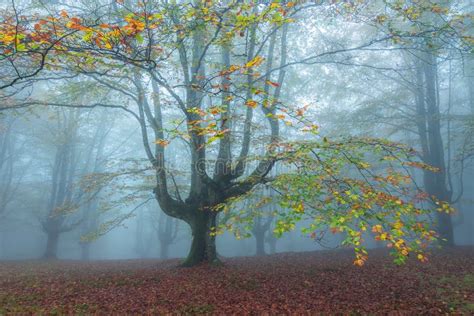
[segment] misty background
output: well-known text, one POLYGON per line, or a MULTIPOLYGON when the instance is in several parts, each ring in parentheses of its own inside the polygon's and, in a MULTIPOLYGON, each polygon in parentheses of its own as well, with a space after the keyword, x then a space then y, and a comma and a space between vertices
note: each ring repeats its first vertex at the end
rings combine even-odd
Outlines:
MULTIPOLYGON (((191 246, 191 229, 186 223, 163 214, 154 196, 154 173, 148 162, 142 142, 143 132, 130 114, 120 109, 97 106, 89 108, 72 108, 53 105, 68 104, 113 104, 137 111, 135 101, 141 93, 136 82, 142 80, 145 98, 152 102, 154 92, 150 78, 142 78, 132 71, 112 74, 94 73, 93 69, 47 69, 37 78, 21 85, 3 90, 0 94, 0 102, 6 107, 14 103, 13 109, 0 111, 0 260, 15 260, 47 258, 91 260, 146 258, 184 258, 191 246)), ((405 143, 419 151, 424 146, 419 127, 420 115, 418 103, 420 84, 420 63, 430 63, 420 49, 388 40, 378 41, 384 29, 372 20, 384 7, 384 1, 373 1, 348 17, 335 14, 328 2, 322 1, 295 14, 286 34, 287 60, 294 64, 286 68, 285 86, 280 95, 281 102, 305 108, 309 117, 326 137, 358 136, 384 138, 405 143)), ((474 56, 471 50, 463 50, 446 38, 435 60, 436 72, 434 79, 439 112, 426 115, 439 115, 440 150, 446 167, 446 189, 452 193, 452 202, 457 212, 451 217, 455 245, 473 245, 474 241, 474 56)), ((260 255, 278 252, 312 251, 336 247, 342 236, 329 234, 319 241, 299 230, 306 222, 299 222, 295 230, 276 239, 273 232, 277 218, 270 215, 256 218, 250 231, 253 236, 239 239, 227 232, 217 237, 217 253, 223 257, 260 255)), ((167 118, 164 122, 169 143, 156 145, 166 147, 167 166, 176 191, 186 192, 189 182, 187 178, 191 155, 186 140, 172 130, 181 128, 179 108, 169 92, 161 90, 161 101, 167 118)), ((17 8, 25 12, 59 12, 62 8, 82 14, 107 14, 115 8, 106 0, 89 1, 16 1, 17 8)), ((265 121, 257 115, 252 122, 251 152, 261 153, 265 134, 265 121)), ((173 83, 177 76, 177 58, 175 53, 166 62, 165 73, 173 83)), ((450 6, 461 12, 473 12, 473 1, 450 1, 450 6)), ((291 127, 281 124, 280 133, 284 138, 303 139, 310 136, 296 133, 291 127)), ((220 58, 215 51, 206 61, 210 66, 220 58)), ((369 248, 383 246, 367 236, 369 248)), ((11 1, 0 1, 2 10, 11 8, 11 1)), ((282 33, 276 33, 276 44, 281 46, 282 33)), ((414 175, 423 187, 423 174, 414 175)), ((269 42, 261 44, 266 54, 269 42)), ((262 189, 260 195, 272 194, 268 190, 262 189)), ((235 46, 245 45, 246 38, 235 46)), ((217 220, 224 220, 224 214, 220 214, 217 220)), ((236 111, 236 117, 245 113, 236 111)), ((269 210, 280 206, 270 205, 269 210)), ((184 94, 178 87, 176 93, 184 94)))

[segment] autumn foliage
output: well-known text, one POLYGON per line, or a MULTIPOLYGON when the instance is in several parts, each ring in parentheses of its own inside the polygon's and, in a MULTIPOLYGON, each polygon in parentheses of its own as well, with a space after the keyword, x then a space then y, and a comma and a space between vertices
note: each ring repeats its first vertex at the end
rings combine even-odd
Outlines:
POLYGON ((309 313, 340 314, 440 314, 451 313, 472 314, 474 271, 474 253, 472 248, 461 248, 447 253, 434 253, 434 260, 424 265, 416 264, 414 257, 405 266, 397 267, 390 263, 384 251, 374 251, 370 261, 362 268, 351 266, 352 254, 348 252, 289 253, 257 258, 243 258, 227 259, 224 267, 211 267, 204 265, 189 269, 176 268, 177 261, 156 262, 152 260, 146 261, 120 261, 83 263, 75 262, 46 262, 0 263, 0 314, 60 313, 85 314, 93 313, 178 314, 188 315, 200 314, 309 313))
POLYGON ((378 139, 361 139, 355 138, 336 141, 330 141, 324 137, 320 141, 310 142, 306 141, 280 144, 280 151, 275 154, 283 165, 284 170, 266 185, 276 193, 271 199, 265 197, 250 207, 242 209, 242 200, 252 196, 255 192, 232 199, 227 204, 219 206, 232 216, 216 230, 216 235, 230 229, 237 237, 249 237, 249 225, 255 216, 261 216, 260 207, 264 204, 273 205, 274 210, 271 215, 276 217, 276 224, 273 233, 279 236, 296 229, 297 225, 302 223, 301 231, 316 241, 324 241, 328 235, 339 235, 343 238, 342 245, 353 247, 355 254, 354 265, 363 266, 368 259, 366 247, 368 240, 372 238, 384 244, 390 249, 396 264, 404 264, 411 252, 420 262, 426 262, 428 258, 426 252, 429 246, 442 242, 436 231, 432 229, 432 222, 429 215, 434 211, 451 214, 455 211, 449 204, 425 193, 418 186, 413 173, 418 169, 436 172, 433 168, 417 160, 415 151, 405 145, 378 139))

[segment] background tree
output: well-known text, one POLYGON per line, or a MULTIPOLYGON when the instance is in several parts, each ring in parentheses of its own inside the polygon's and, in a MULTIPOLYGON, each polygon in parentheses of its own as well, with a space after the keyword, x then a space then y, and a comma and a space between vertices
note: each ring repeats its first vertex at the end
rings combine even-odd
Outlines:
POLYGON ((163 213, 159 213, 159 220, 154 223, 158 223, 158 227, 155 228, 158 238, 160 245, 160 259, 168 259, 169 255, 169 249, 172 244, 176 241, 179 231, 179 221, 163 213))
POLYGON ((47 215, 42 221, 43 229, 47 236, 47 243, 44 258, 56 258, 60 235, 73 229, 80 223, 78 222, 67 222, 69 212, 74 211, 75 206, 74 186, 75 177, 77 170, 77 163, 78 153, 76 148, 77 144, 77 123, 79 119, 79 111, 60 111, 57 115, 63 117, 58 123, 58 130, 56 130, 55 148, 56 150, 51 172, 51 180, 50 195, 47 207, 47 215))
POLYGON ((253 224, 251 231, 256 243, 256 255, 261 256, 266 254, 265 250, 265 246, 266 236, 273 233, 270 230, 274 217, 273 212, 275 211, 271 208, 275 207, 272 200, 271 196, 266 199, 264 195, 272 195, 273 191, 262 189, 261 197, 255 201, 246 201, 246 203, 259 203, 260 208, 259 211, 260 213, 254 217, 253 224))

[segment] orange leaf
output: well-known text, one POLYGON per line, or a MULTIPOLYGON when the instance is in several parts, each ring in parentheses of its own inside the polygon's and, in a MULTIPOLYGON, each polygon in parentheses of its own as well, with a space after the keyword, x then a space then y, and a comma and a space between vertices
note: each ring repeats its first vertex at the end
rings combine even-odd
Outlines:
POLYGON ((244 104, 252 108, 256 108, 258 105, 259 104, 255 101, 253 100, 249 100, 244 104))
POLYGON ((65 10, 61 10, 60 15, 60 16, 64 18, 68 18, 69 17, 67 12, 65 10))
POLYGON ((169 143, 169 141, 162 139, 157 139, 155 142, 155 144, 159 145, 163 147, 166 147, 169 143))
POLYGON ((267 80, 266 83, 274 87, 279 87, 280 85, 278 83, 270 81, 271 80, 267 80))

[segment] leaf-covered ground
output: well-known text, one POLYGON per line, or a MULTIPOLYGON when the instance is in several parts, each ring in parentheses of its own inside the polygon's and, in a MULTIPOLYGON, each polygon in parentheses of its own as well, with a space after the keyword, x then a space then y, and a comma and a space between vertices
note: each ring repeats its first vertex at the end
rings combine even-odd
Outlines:
POLYGON ((157 314, 169 313, 194 314, 277 314, 315 314, 389 314, 393 315, 446 314, 474 314, 474 247, 461 247, 453 250, 433 253, 429 263, 422 264, 413 260, 403 267, 394 266, 385 251, 373 251, 365 267, 352 266, 353 254, 348 251, 289 253, 256 258, 241 258, 225 259, 225 265, 221 267, 200 266, 193 268, 177 268, 178 261, 108 261, 87 263, 70 261, 45 262, 37 261, 0 263, 0 314, 33 313, 63 313, 86 314, 96 312, 107 314, 120 312, 124 313, 157 314))

